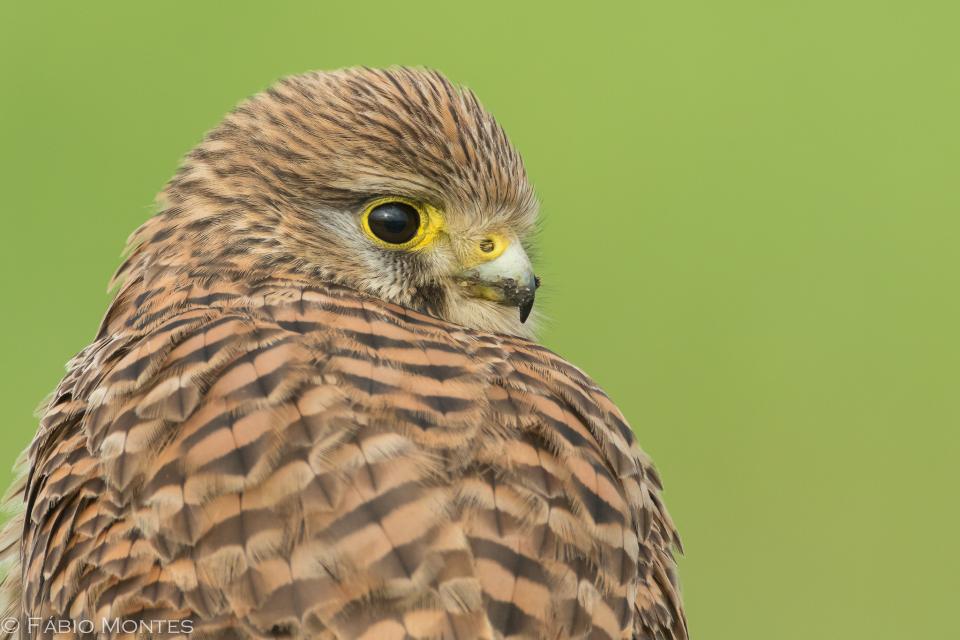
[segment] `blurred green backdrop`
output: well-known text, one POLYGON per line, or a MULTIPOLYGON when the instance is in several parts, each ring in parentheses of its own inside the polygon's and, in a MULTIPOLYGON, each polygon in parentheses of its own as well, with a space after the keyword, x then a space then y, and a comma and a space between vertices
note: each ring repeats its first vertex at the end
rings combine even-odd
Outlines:
POLYGON ((0 17, 0 118, 3 231, 0 401, 3 407, 2 466, 7 469, 34 431, 33 408, 58 380, 65 361, 91 338, 107 301, 105 287, 128 233, 150 214, 152 199, 184 154, 234 103, 286 73, 351 65, 427 64, 474 88, 519 146, 541 195, 545 221, 540 248, 546 343, 590 371, 622 406, 667 480, 667 498, 688 547, 681 568, 691 626, 696 639, 945 637, 956 630, 948 618, 960 591, 957 455, 960 451, 960 299, 957 249, 960 237, 960 6, 955 2, 859 0, 585 3, 575 6, 488 1, 403 3, 4 2, 0 17))

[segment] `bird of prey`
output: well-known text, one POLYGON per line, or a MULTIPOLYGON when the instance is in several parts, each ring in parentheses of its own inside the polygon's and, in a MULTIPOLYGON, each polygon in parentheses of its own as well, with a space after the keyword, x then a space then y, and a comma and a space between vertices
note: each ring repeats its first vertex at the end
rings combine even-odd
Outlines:
POLYGON ((433 71, 396 68, 316 72, 288 78, 236 107, 187 157, 159 197, 159 212, 135 232, 115 280, 116 294, 93 341, 75 357, 45 407, 10 500, 19 511, 4 530, 6 615, 20 619, 19 636, 50 637, 337 638, 589 638, 680 639, 688 637, 673 557, 680 541, 661 498, 661 481, 616 406, 585 373, 533 341, 531 310, 538 285, 527 251, 539 207, 519 154, 474 94, 433 71))

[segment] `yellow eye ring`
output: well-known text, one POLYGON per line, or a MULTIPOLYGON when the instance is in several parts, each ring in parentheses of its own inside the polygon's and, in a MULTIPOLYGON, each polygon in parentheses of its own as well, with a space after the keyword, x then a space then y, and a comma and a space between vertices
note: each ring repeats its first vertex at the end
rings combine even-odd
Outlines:
POLYGON ((381 197, 368 203, 361 214, 360 221, 364 233, 376 244, 382 248, 393 250, 418 251, 431 244, 442 227, 443 219, 438 210, 428 204, 397 196, 381 197))

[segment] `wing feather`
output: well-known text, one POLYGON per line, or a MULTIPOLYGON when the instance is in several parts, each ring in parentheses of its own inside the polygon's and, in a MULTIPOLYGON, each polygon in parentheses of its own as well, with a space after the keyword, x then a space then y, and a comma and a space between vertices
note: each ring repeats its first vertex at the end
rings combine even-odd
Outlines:
POLYGON ((8 524, 5 557, 21 554, 23 563, 4 582, 10 611, 38 617, 188 619, 210 635, 409 638, 687 638, 671 549, 680 542, 659 496, 660 481, 616 407, 585 374, 542 347, 517 338, 474 332, 334 286, 319 287, 288 281, 263 283, 254 291, 223 283, 185 286, 155 284, 143 296, 121 295, 118 300, 140 300, 128 313, 110 312, 98 340, 76 358, 47 408, 29 454, 30 471, 13 500, 24 505, 24 520, 8 524))

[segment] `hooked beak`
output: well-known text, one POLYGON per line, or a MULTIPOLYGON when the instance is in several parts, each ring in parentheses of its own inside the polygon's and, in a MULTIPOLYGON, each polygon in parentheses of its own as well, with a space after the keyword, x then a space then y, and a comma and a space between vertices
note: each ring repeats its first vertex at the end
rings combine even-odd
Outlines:
POLYGON ((497 302, 509 306, 518 307, 521 323, 525 322, 530 315, 534 302, 536 290, 541 282, 534 274, 531 262, 519 242, 512 242, 497 258, 462 271, 454 277, 456 282, 468 295, 497 302))

